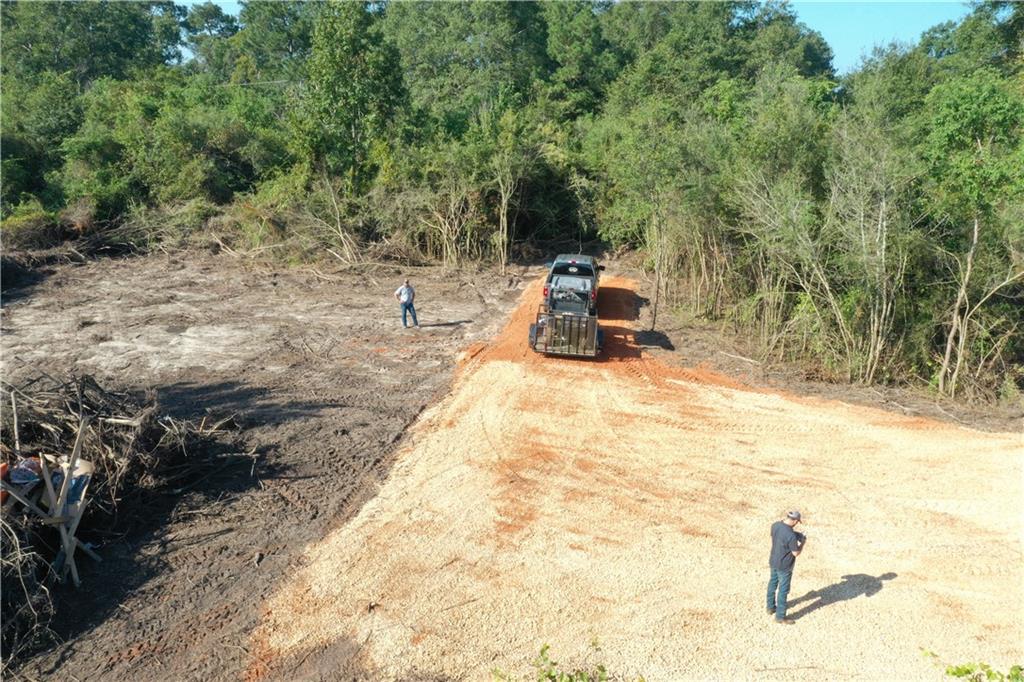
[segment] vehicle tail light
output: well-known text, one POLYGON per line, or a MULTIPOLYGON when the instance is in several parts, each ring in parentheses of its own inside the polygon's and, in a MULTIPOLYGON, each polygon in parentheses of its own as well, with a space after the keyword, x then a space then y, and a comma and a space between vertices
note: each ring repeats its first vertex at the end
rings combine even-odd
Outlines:
POLYGON ((549 294, 549 288, 548 286, 544 286, 543 291, 543 296, 546 298, 549 294))
POLYGON ((596 301, 596 290, 592 290, 590 294, 590 298, 592 301, 596 301))

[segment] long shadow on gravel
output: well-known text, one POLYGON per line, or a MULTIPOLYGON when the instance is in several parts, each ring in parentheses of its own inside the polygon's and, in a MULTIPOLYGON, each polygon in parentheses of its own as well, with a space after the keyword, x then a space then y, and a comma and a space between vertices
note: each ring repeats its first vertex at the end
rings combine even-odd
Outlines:
POLYGON ((645 330, 636 332, 634 340, 640 347, 651 347, 655 346, 669 351, 676 350, 668 336, 662 332, 650 330, 645 330))
POLYGON ((794 620, 807 615, 821 608, 837 603, 854 599, 861 596, 870 597, 878 593, 883 588, 883 581, 891 580, 897 577, 897 573, 889 572, 876 577, 865 574, 857 574, 843 575, 841 581, 818 590, 813 590, 789 602, 788 607, 810 601, 798 610, 788 612, 788 617, 794 620))
POLYGON ((45 280, 49 273, 41 267, 34 267, 17 259, 5 255, 0 258, 0 299, 7 304, 29 296, 34 288, 45 280))
POLYGON ((634 321, 640 318, 640 309, 648 303, 647 299, 641 297, 631 289, 607 286, 603 286, 599 289, 598 298, 598 314, 600 319, 619 319, 627 321, 634 321))
POLYGON ((636 340, 637 332, 629 327, 610 325, 601 321, 605 319, 632 321, 639 319, 640 308, 644 305, 645 300, 629 289, 614 287, 602 287, 599 291, 598 306, 599 324, 604 336, 604 346, 601 354, 595 359, 599 362, 617 361, 641 358, 641 349, 636 340))

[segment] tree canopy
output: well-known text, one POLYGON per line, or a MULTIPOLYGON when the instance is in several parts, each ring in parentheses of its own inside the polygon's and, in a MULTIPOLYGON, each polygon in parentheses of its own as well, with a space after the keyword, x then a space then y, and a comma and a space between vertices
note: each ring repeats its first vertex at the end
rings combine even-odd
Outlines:
POLYGON ((271 239, 298 244, 303 258, 320 252, 352 261, 366 251, 408 261, 508 263, 542 243, 594 241, 641 250, 655 280, 659 305, 721 321, 756 339, 763 357, 805 360, 828 378, 868 382, 899 380, 927 382, 943 392, 1014 398, 1024 385, 1024 8, 1006 0, 979 1, 962 21, 933 26, 913 45, 879 45, 851 74, 835 74, 830 46, 783 2, 613 2, 602 0, 547 2, 244 2, 236 18, 214 3, 85 1, 56 3, 4 2, 0 8, 3 36, 0 212, 7 244, 30 243, 33 226, 58 225, 83 232, 140 224, 144 233, 167 234, 148 220, 186 210, 198 220, 162 219, 192 229, 207 221, 249 246, 271 239))

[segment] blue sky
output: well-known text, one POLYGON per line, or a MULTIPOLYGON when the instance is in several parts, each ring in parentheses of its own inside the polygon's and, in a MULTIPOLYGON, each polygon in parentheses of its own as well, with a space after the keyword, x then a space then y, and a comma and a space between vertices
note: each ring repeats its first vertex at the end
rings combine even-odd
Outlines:
MULTIPOLYGON (((891 42, 915 43, 926 29, 942 22, 961 19, 971 10, 967 2, 906 1, 898 2, 860 2, 817 0, 813 1, 793 1, 792 5, 802 23, 822 34, 834 52, 834 66, 839 74, 848 73, 859 64, 862 56, 869 54, 875 45, 885 45, 891 42)), ((237 16, 240 6, 238 0, 217 2, 225 11, 237 16)), ((185 5, 196 4, 193 0, 185 5)))
POLYGON ((915 44, 925 30, 946 21, 958 21, 970 12, 970 6, 963 2, 853 2, 820 0, 815 2, 791 2, 802 24, 821 33, 834 52, 833 65, 839 74, 850 72, 860 63, 861 57, 870 53, 874 45, 896 42, 915 44))

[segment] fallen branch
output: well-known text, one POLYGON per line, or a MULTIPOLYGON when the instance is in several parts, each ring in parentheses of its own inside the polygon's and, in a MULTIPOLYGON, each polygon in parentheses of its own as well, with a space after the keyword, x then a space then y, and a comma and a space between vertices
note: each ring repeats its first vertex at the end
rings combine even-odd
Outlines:
POLYGON ((935 402, 934 405, 939 412, 951 419, 962 425, 967 425, 967 423, 950 413, 940 406, 938 402, 935 402))
POLYGON ((718 350, 719 353, 732 358, 750 363, 761 366, 762 362, 745 357, 718 350))

